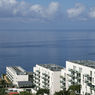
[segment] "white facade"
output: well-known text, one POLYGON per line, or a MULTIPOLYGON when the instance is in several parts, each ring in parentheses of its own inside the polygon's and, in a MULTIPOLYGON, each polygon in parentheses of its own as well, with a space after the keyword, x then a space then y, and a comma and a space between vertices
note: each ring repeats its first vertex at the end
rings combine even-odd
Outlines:
POLYGON ((34 89, 38 90, 39 88, 48 89, 50 90, 50 95, 53 95, 55 92, 60 91, 60 76, 62 67, 60 67, 54 64, 44 64, 42 65, 35 65, 37 66, 33 68, 34 74, 34 83, 36 86, 36 88, 34 89))
POLYGON ((6 74, 9 80, 15 85, 17 85, 18 81, 28 81, 28 76, 25 70, 18 66, 14 66, 16 67, 6 67, 6 74))
POLYGON ((91 61, 66 61, 66 75, 67 73, 66 80, 66 89, 68 89, 70 85, 76 84, 80 84, 81 86, 81 92, 79 92, 83 95, 95 95, 95 62, 91 61))
POLYGON ((60 82, 60 86, 61 90, 67 89, 66 88, 66 69, 65 68, 61 70, 60 82))

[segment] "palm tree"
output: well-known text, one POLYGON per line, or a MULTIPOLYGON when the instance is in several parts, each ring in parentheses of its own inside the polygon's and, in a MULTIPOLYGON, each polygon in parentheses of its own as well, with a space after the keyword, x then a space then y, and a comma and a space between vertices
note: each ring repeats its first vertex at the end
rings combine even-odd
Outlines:
POLYGON ((68 90, 70 93, 70 95, 79 95, 81 87, 81 85, 71 85, 68 90))

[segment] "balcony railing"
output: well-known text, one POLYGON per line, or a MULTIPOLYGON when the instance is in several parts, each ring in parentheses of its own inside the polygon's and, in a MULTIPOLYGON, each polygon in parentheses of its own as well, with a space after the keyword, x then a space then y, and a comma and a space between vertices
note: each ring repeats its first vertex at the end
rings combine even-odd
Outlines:
POLYGON ((72 74, 68 74, 69 77, 74 77, 76 76, 72 74))
POLYGON ((84 82, 88 84, 90 82, 87 80, 84 82))
POLYGON ((91 90, 94 90, 95 92, 95 85, 92 85, 91 90))
POLYGON ((42 75, 47 76, 49 76, 45 73, 42 73, 42 75))
POLYGON ((66 81, 60 80, 60 83, 64 84, 65 82, 66 81))
POLYGON ((78 74, 82 74, 78 71, 73 69, 69 69, 70 72, 78 74))
POLYGON ((66 87, 65 86, 61 86, 62 89, 66 89, 66 87))
POLYGON ((92 83, 88 83, 86 84, 90 87, 92 87, 92 83))
POLYGON ((76 77, 77 80, 81 80, 81 77, 76 77))
POLYGON ((36 72, 40 73, 39 69, 38 71, 37 69, 36 72))

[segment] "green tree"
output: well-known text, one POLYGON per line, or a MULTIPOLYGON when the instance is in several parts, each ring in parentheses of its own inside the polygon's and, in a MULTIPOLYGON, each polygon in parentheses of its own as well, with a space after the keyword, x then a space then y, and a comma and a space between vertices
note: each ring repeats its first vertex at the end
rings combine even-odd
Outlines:
POLYGON ((7 84, 5 80, 0 80, 0 84, 4 89, 7 85, 7 84))
POLYGON ((70 95, 69 91, 68 90, 66 91, 65 89, 58 92, 54 92, 56 93, 53 95, 70 95))
POLYGON ((79 95, 80 89, 81 89, 81 85, 71 85, 67 91, 65 89, 58 92, 57 93, 56 91, 54 95, 79 95))
POLYGON ((21 91, 20 95, 34 95, 26 91, 22 92, 21 91))
POLYGON ((0 88, 0 95, 5 95, 6 93, 5 94, 5 89, 4 88, 0 88))
POLYGON ((68 90, 70 93, 70 95, 79 95, 81 87, 81 85, 71 85, 68 90))
POLYGON ((40 95, 49 94, 49 89, 39 89, 36 94, 36 95, 40 95))
POLYGON ((58 92, 54 92, 56 93, 53 95, 64 95, 64 90, 62 90, 58 92))

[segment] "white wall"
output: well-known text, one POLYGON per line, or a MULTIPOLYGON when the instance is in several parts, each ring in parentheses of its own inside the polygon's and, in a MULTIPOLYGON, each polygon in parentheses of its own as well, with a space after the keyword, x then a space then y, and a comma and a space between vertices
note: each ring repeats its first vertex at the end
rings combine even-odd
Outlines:
MULTIPOLYGON (((95 95, 95 91, 92 91, 92 93, 91 93, 90 89, 89 85, 88 87, 87 84, 84 82, 88 79, 84 76, 87 74, 90 75, 90 71, 92 71, 92 77, 93 81, 92 84, 95 85, 95 69, 94 69, 90 67, 85 66, 78 64, 67 61, 66 62, 66 70, 67 74, 71 74, 70 73, 69 69, 75 69, 72 67, 75 66, 76 67, 75 70, 78 71, 79 71, 80 67, 82 69, 81 74, 81 83, 82 87, 81 90, 81 94, 83 95, 87 92, 88 93, 90 93, 92 94, 91 95, 95 95)), ((69 80, 69 76, 67 76, 66 79, 66 86, 67 90, 69 86, 68 78, 69 80)))
POLYGON ((43 82, 42 84, 43 78, 42 80, 43 74, 43 73, 47 74, 50 78, 49 79, 49 85, 48 89, 50 90, 50 95, 52 95, 56 92, 54 91, 60 91, 60 77, 61 71, 51 71, 51 70, 38 65, 35 65, 37 66, 33 68, 33 70, 35 73, 37 69, 38 70, 40 71, 40 85, 41 83, 40 88, 43 88, 43 82))
POLYGON ((20 81, 28 81, 28 75, 17 75, 15 71, 14 73, 14 69, 13 71, 10 67, 6 67, 6 74, 9 73, 12 77, 13 78, 9 78, 11 77, 7 75, 8 78, 12 80, 12 83, 15 85, 17 85, 17 82, 20 81))

